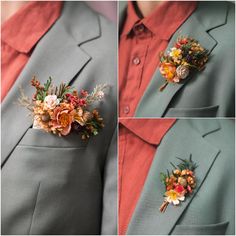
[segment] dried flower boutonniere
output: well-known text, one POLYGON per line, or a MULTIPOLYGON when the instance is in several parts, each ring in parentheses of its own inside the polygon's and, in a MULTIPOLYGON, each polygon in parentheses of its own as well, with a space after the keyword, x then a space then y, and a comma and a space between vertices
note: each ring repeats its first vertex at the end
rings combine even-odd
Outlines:
POLYGON ((36 93, 34 94, 32 99, 25 96, 23 90, 20 90, 21 96, 18 100, 19 104, 26 107, 30 110, 34 120, 34 127, 60 136, 65 136, 74 131, 81 134, 83 139, 88 139, 90 136, 97 135, 100 130, 104 127, 103 120, 100 116, 98 111, 95 109, 90 110, 88 107, 98 101, 101 101, 104 97, 104 92, 108 85, 100 85, 96 86, 91 94, 83 90, 79 93, 71 87, 63 83, 58 87, 52 85, 52 80, 50 76, 48 81, 43 85, 34 77, 31 81, 31 85, 36 88, 36 93))
POLYGON ((160 72, 166 81, 158 90, 163 91, 168 84, 169 83, 178 83, 182 80, 187 78, 191 70, 195 69, 199 71, 203 70, 208 59, 208 51, 199 44, 197 40, 191 38, 185 37, 180 37, 172 48, 165 54, 161 51, 160 58, 160 72))
POLYGON ((174 168, 171 173, 171 175, 167 169, 167 174, 161 173, 161 182, 165 185, 166 191, 164 195, 164 200, 160 208, 159 207, 160 212, 165 212, 166 209, 169 204, 175 205, 179 205, 181 201, 184 201, 187 196, 191 194, 196 187, 196 179, 194 171, 197 167, 196 162, 195 164, 192 160, 192 156, 191 154, 189 160, 185 159, 183 159, 176 157, 182 162, 176 166, 172 163, 171 164, 174 168))

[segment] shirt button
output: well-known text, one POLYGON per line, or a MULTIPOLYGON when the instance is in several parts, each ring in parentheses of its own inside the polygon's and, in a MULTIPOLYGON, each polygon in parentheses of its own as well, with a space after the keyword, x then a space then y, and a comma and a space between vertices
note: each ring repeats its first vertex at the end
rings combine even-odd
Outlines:
POLYGON ((135 25, 134 28, 134 32, 138 34, 139 34, 143 32, 144 32, 144 30, 145 28, 143 24, 138 24, 140 25, 135 25))
POLYGON ((144 30, 144 25, 140 24, 142 25, 138 25, 137 28, 138 33, 139 32, 143 32, 144 30))
POLYGON ((127 114, 131 111, 130 110, 129 106, 125 106, 124 109, 124 113, 127 114))
POLYGON ((140 59, 137 57, 136 56, 133 60, 133 64, 138 65, 140 64, 140 59))

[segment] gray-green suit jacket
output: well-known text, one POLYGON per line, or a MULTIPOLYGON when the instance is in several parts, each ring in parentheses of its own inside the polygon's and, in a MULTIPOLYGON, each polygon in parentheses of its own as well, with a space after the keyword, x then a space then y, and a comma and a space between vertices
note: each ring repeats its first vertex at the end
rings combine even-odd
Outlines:
POLYGON ((214 119, 182 119, 177 121, 164 137, 159 145, 145 183, 140 197, 128 228, 127 234, 137 235, 141 234, 148 235, 150 234, 155 235, 160 234, 164 235, 171 234, 187 235, 208 234, 234 234, 235 214, 235 163, 234 144, 235 140, 234 133, 234 121, 225 119, 220 120, 214 119), (159 208, 163 201, 163 195, 165 191, 165 187, 160 180, 160 173, 172 168, 170 162, 177 164, 179 163, 177 157, 188 159, 190 154, 198 166, 195 171, 195 175, 197 179, 197 187, 193 194, 178 206, 169 205, 164 213, 160 213, 159 208))
POLYGON ((116 136, 115 132, 116 126, 116 50, 117 46, 116 27, 109 21, 91 10, 83 2, 65 2, 62 13, 59 19, 40 41, 37 45, 26 66, 2 103, 2 202, 1 206, 2 234, 85 234, 116 234, 116 229, 116 136), (97 105, 104 119, 105 127, 98 135, 85 142, 81 140, 80 136, 75 134, 61 138, 32 128, 32 121, 26 109, 14 104, 19 96, 19 86, 23 87, 26 94, 31 97, 35 90, 30 85, 30 80, 34 74, 43 82, 47 80, 50 75, 54 79, 54 83, 58 85, 62 82, 69 83, 79 90, 84 89, 90 91, 98 84, 107 83, 110 87, 104 102, 97 105))
MULTIPOLYGON (((174 34, 170 40, 167 50, 172 47, 177 38, 182 35, 191 37, 195 39, 210 52, 210 58, 206 65, 206 69, 201 72, 194 72, 185 80, 178 84, 169 84, 164 91, 159 92, 159 87, 165 82, 160 73, 158 67, 154 74, 145 92, 138 105, 135 113, 135 117, 222 117, 235 117, 235 35, 235 15, 234 4, 226 1, 201 1, 194 12, 182 25, 174 34)), ((126 18, 126 7, 123 1, 120 5, 121 12, 120 19, 120 31, 126 18)))

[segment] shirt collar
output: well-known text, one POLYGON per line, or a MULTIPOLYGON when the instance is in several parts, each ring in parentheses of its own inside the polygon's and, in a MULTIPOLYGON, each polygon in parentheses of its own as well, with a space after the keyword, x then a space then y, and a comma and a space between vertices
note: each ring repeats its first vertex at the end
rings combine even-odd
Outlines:
POLYGON ((162 39, 169 40, 173 34, 183 23, 193 12, 196 9, 197 5, 196 1, 166 1, 160 4, 155 10, 155 11, 148 16, 141 19, 137 14, 134 6, 131 0, 128 3, 127 16, 125 24, 123 30, 122 34, 128 35, 132 30, 135 24, 139 23, 143 23, 150 31, 157 35, 162 39))
POLYGON ((118 122, 124 126, 136 135, 145 141, 151 144, 158 145, 161 141, 164 136, 167 132, 174 124, 176 120, 177 119, 120 119, 118 122))
POLYGON ((130 33, 135 24, 141 20, 139 16, 137 14, 134 8, 133 2, 132 1, 128 1, 127 14, 122 33, 124 36, 124 34, 126 35, 130 33))
POLYGON ((24 6, 18 11, 2 25, 2 41, 18 51, 24 53, 28 53, 36 44, 39 40, 49 29, 53 24, 59 17, 61 12, 62 6, 62 2, 39 2, 35 1, 29 3, 24 6))

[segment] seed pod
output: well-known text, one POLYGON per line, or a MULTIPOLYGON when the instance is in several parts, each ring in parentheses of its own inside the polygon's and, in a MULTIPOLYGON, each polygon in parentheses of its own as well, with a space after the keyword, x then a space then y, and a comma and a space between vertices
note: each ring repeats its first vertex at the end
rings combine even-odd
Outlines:
POLYGON ((50 121, 50 117, 49 113, 45 113, 41 116, 41 120, 44 122, 49 122, 50 121))
POLYGON ((181 177, 178 178, 178 183, 184 187, 188 186, 187 185, 187 182, 185 178, 181 177))

